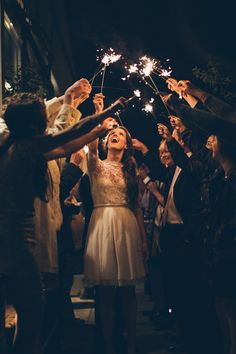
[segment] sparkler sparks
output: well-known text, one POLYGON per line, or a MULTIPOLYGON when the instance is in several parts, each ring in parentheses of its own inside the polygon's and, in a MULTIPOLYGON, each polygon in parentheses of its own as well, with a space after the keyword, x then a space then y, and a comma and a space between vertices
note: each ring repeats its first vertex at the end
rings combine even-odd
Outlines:
POLYGON ((146 77, 150 76, 153 71, 155 70, 157 63, 157 61, 153 59, 148 58, 147 56, 143 56, 139 61, 140 70, 140 74, 146 77))
POLYGON ((142 110, 146 112, 147 113, 152 113, 153 111, 153 107, 150 103, 146 103, 148 104, 145 104, 144 108, 142 110))
POLYGON ((115 54, 114 50, 111 47, 107 53, 106 52, 101 61, 101 62, 107 66, 117 61, 121 58, 121 54, 115 54))
MULTIPOLYGON (((101 58, 100 55, 97 55, 97 61, 99 61, 100 59, 101 62, 97 70, 98 70, 93 76, 91 80, 91 83, 92 85, 95 78, 98 74, 102 73, 101 92, 101 94, 103 90, 105 77, 106 69, 110 64, 114 63, 120 59, 121 58, 121 54, 116 54, 113 48, 109 48, 109 49, 101 58), (102 69, 101 67, 102 65, 102 69)), ((99 49, 101 50, 97 50, 97 52, 103 52, 103 49, 99 49)))
MULTIPOLYGON (((128 72, 126 78, 122 78, 122 80, 126 80, 130 78, 131 74, 137 74, 145 83, 145 84, 149 86, 155 94, 159 96, 160 91, 159 90, 156 83, 153 78, 151 74, 156 74, 165 81, 171 76, 172 70, 170 66, 166 69, 162 67, 160 60, 152 59, 145 55, 139 59, 139 62, 131 65, 126 65, 125 68, 128 72)), ((148 102, 143 109, 146 112, 151 113, 153 112, 153 108, 151 104, 153 102, 148 102)), ((168 115, 170 115, 169 109, 163 100, 161 96, 160 97, 164 105, 168 115)), ((171 61, 168 58, 166 61, 167 62, 171 61)))
POLYGON ((136 89, 138 90, 134 90, 133 92, 135 96, 140 98, 141 97, 141 93, 140 90, 136 89))
POLYGON ((169 78, 172 72, 172 70, 170 67, 169 70, 165 69, 162 69, 159 75, 160 76, 167 78, 169 78))
POLYGON ((144 112, 149 113, 153 113, 153 107, 152 103, 154 103, 154 98, 151 98, 145 105, 142 109, 144 112))

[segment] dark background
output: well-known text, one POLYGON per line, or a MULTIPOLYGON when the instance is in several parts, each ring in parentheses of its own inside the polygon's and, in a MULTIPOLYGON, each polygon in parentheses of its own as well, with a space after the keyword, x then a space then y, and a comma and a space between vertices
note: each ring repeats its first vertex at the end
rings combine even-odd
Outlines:
MULTIPOLYGON (((80 1, 64 0, 65 17, 67 17, 68 31, 72 45, 72 54, 75 65, 75 78, 84 77, 91 78, 98 64, 96 60, 97 49, 112 47, 117 53, 121 53, 126 60, 137 62, 140 57, 145 54, 160 60, 163 64, 168 57, 173 71, 172 76, 178 79, 185 79, 196 80, 192 75, 192 70, 195 66, 205 67, 209 57, 217 58, 224 70, 225 74, 229 76, 234 85, 236 81, 235 16, 234 3, 230 1, 207 1, 203 2, 182 0, 157 1, 142 1, 138 2, 128 1, 80 1)), ((151 144, 155 144, 157 138, 155 124, 160 115, 166 115, 165 109, 160 101, 155 99, 155 118, 142 112, 138 101, 132 109, 122 115, 123 123, 130 129, 132 134, 151 144)), ((134 88, 138 87, 139 83, 135 79, 128 81, 122 81, 124 60, 120 60, 117 64, 112 64, 106 74, 104 92, 107 104, 114 99, 120 96, 130 97, 134 88)), ((143 85, 139 84, 145 99, 153 97, 153 93, 143 85)), ((93 93, 100 92, 101 76, 95 80, 93 93)), ((161 90, 166 90, 166 84, 160 78, 155 81, 161 90)), ((85 114, 93 108, 87 101, 82 108, 85 114)))

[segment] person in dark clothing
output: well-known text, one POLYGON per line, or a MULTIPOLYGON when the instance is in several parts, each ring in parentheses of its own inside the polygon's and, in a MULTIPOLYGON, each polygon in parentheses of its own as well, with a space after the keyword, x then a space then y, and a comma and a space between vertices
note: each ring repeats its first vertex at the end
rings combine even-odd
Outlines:
MULTIPOLYGON (((97 137, 105 130, 105 126, 95 127, 98 123, 103 121, 113 110, 114 106, 99 115, 89 117, 58 134, 50 135, 45 134, 47 123, 46 111, 43 101, 36 95, 25 94, 12 103, 8 105, 3 117, 9 130, 6 138, 0 148, 1 169, 0 174, 0 245, 0 274, 4 275, 4 282, 11 297, 12 303, 16 310, 18 317, 18 325, 17 335, 15 339, 13 352, 29 354, 39 353, 43 308, 40 277, 34 253, 35 244, 34 231, 34 200, 37 195, 43 200, 47 200, 46 190, 47 186, 46 174, 48 161, 65 156, 82 147, 97 137)), ((74 98, 73 91, 64 96, 64 103, 71 104, 74 98)))
MULTIPOLYGON (((73 263, 78 262, 77 269, 79 265, 79 258, 74 256, 76 255, 75 246, 72 235, 71 224, 72 216, 80 212, 80 207, 72 204, 69 205, 64 202, 69 196, 71 190, 81 177, 83 172, 78 166, 80 158, 77 153, 71 155, 70 160, 63 169, 61 174, 60 189, 60 198, 63 217, 63 223, 60 231, 58 235, 59 279, 60 303, 61 320, 72 322, 75 319, 73 311, 73 307, 71 302, 70 293, 73 284, 75 268, 73 263)), ((82 256, 80 262, 82 265, 82 256)))
MULTIPOLYGON (((162 221, 163 223, 160 238, 160 244, 162 252, 162 261, 166 282, 166 291, 170 299, 170 303, 174 304, 174 308, 184 340, 190 353, 196 353, 203 352, 203 347, 206 354, 212 350, 214 343, 214 335, 210 336, 207 325, 209 322, 207 318, 209 314, 208 307, 208 299, 202 282, 201 269, 201 251, 203 246, 200 232, 202 223, 201 182, 201 176, 202 166, 201 162, 192 156, 188 157, 184 152, 183 148, 171 136, 166 127, 162 126, 159 132, 167 141, 163 142, 160 147, 160 154, 162 162, 168 167, 166 168, 161 164, 159 159, 152 154, 143 144, 135 140, 134 147, 142 151, 145 164, 147 164, 152 172, 155 171, 158 179, 165 182, 165 204, 162 221)), ((216 343, 214 351, 220 353, 219 347, 216 343)), ((212 319, 211 323, 215 323, 212 319)))
POLYGON ((236 287, 235 282, 236 260, 236 250, 235 237, 236 225, 235 221, 236 211, 236 146, 235 142, 236 126, 232 109, 229 115, 227 109, 228 105, 220 101, 221 114, 225 113, 224 118, 220 116, 200 110, 192 109, 182 106, 171 96, 166 97, 166 103, 175 109, 182 118, 190 121, 198 127, 212 135, 212 140, 211 144, 212 156, 220 165, 222 170, 213 177, 210 186, 210 199, 211 203, 209 232, 208 233, 208 266, 209 282, 214 295, 224 338, 224 353, 236 353, 236 311, 236 287))

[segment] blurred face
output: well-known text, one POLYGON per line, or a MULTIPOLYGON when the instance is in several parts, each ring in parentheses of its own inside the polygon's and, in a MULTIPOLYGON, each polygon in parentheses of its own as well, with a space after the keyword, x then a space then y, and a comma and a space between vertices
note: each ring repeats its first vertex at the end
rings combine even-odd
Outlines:
POLYGON ((212 152, 212 156, 214 159, 218 159, 220 154, 219 145, 217 136, 213 135, 210 137, 212 137, 211 140, 211 149, 210 149, 212 152))
POLYGON ((107 146, 109 150, 110 149, 123 150, 127 148, 127 139, 125 130, 124 130, 120 128, 114 128, 109 134, 108 138, 108 142, 107 146))
POLYGON ((216 137, 214 135, 210 135, 207 140, 206 145, 205 145, 207 149, 212 150, 212 142, 214 145, 214 141, 216 137))
POLYGON ((141 178, 143 179, 148 175, 150 171, 148 167, 145 165, 141 165, 138 169, 138 173, 141 178))
POLYGON ((159 154, 161 163, 167 167, 173 166, 174 162, 172 158, 171 154, 168 150, 166 143, 164 142, 165 143, 161 143, 159 149, 159 154))

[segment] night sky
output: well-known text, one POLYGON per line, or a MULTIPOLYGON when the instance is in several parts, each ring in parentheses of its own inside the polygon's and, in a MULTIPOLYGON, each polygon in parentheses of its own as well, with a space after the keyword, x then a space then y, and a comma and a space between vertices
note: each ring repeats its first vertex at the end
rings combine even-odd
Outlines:
MULTIPOLYGON (((104 92, 107 104, 120 95, 130 97, 132 91, 138 84, 135 80, 127 81, 120 80, 124 76, 123 67, 125 60, 136 62, 144 54, 161 60, 164 65, 166 59, 170 59, 170 64, 173 70, 172 76, 178 79, 187 79, 194 80, 191 69, 196 66, 205 67, 209 56, 214 56, 219 60, 226 74, 236 83, 236 40, 235 13, 233 9, 233 1, 222 1, 218 4, 214 1, 208 1, 200 2, 188 0, 150 1, 135 2, 131 1, 83 1, 85 2, 68 0, 65 3, 65 14, 68 18, 69 29, 73 44, 73 55, 76 63, 77 77, 91 77, 99 63, 96 59, 96 49, 113 47, 116 52, 123 54, 124 60, 110 66, 106 74, 104 92)), ((147 141, 151 144, 156 139, 155 126, 156 119, 150 115, 143 114, 138 103, 134 107, 123 115, 124 124, 130 129, 132 134, 147 141)), ((156 98, 155 117, 166 113, 162 104, 156 98)), ((153 93, 142 85, 145 98, 153 97, 153 93)), ((162 90, 166 90, 166 84, 161 79, 157 79, 158 87, 162 90)), ((98 77, 93 85, 98 86, 93 92, 98 92, 102 77, 98 77)), ((86 105, 84 110, 90 110, 86 105)))

